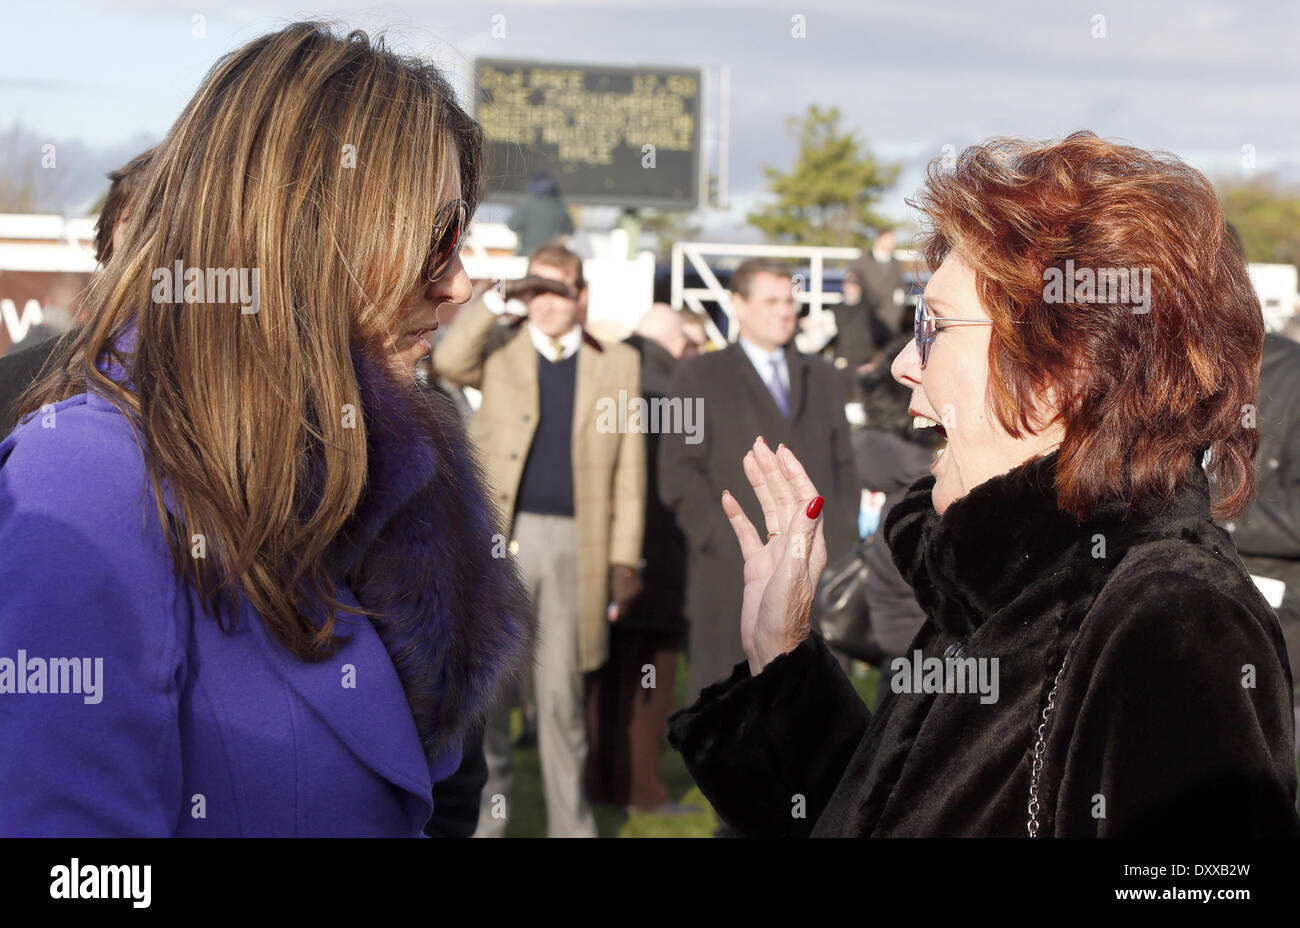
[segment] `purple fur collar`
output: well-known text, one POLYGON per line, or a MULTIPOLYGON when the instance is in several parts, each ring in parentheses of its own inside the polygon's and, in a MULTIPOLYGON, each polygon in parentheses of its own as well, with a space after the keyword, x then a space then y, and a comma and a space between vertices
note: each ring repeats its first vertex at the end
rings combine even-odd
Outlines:
POLYGON ((387 617, 372 619, 392 659, 407 696, 426 755, 435 758, 481 719, 510 678, 522 671, 535 639, 535 620, 512 557, 492 555, 504 552, 481 470, 458 414, 444 397, 426 393, 410 380, 354 349, 353 360, 360 389, 368 452, 368 483, 353 518, 335 543, 333 563, 361 605, 387 617))
MULTIPOLYGON (((363 607, 383 614, 371 619, 393 661, 408 700, 426 756, 432 759, 450 747, 475 723, 483 718, 508 681, 524 670, 535 640, 535 619, 513 558, 492 556, 502 550, 480 466, 456 410, 443 396, 423 392, 411 377, 401 377, 384 362, 354 348, 352 358, 360 390, 368 456, 367 483, 358 507, 330 550, 330 566, 363 607)), ((97 362, 110 376, 132 386, 123 364, 106 355, 97 362)), ((114 343, 119 355, 132 353, 137 330, 133 322, 114 343)))

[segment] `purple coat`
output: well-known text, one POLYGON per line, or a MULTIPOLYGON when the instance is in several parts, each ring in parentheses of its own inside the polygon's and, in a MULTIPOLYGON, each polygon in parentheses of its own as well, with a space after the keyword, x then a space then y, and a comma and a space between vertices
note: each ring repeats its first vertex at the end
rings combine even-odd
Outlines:
POLYGON ((97 393, 75 395, 29 417, 0 443, 0 835, 184 836, 281 835, 418 836, 432 813, 432 784, 458 767, 464 730, 482 716, 532 644, 533 624, 512 560, 492 558, 495 527, 467 441, 452 416, 418 404, 416 392, 396 389, 386 372, 356 356, 371 461, 367 493, 336 548, 341 601, 385 609, 386 621, 349 613, 339 618, 351 636, 330 659, 309 664, 280 644, 244 598, 234 632, 224 633, 174 567, 154 505, 134 425, 97 393))

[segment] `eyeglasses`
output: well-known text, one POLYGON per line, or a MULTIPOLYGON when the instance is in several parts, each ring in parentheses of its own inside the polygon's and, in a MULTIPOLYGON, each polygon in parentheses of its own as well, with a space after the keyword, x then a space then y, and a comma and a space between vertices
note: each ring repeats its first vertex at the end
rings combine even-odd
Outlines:
POLYGON ((938 323, 959 323, 985 325, 992 325, 994 321, 987 319, 978 319, 943 317, 935 317, 929 313, 923 295, 918 297, 915 318, 915 338, 922 369, 926 365, 932 344, 939 329, 938 323))
POLYGON ((444 206, 435 222, 432 245, 426 271, 426 279, 431 283, 441 279, 454 262, 462 246, 469 217, 469 205, 464 199, 458 199, 444 206))

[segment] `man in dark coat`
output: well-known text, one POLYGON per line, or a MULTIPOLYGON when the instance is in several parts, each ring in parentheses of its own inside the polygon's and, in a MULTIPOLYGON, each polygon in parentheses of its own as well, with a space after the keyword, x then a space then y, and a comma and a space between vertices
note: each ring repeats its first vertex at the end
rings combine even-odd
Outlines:
POLYGON ((785 530, 785 526, 763 526, 760 509, 753 496, 739 491, 748 485, 741 461, 760 434, 774 451, 781 442, 790 446, 827 499, 826 540, 831 558, 848 551, 856 539, 860 491, 848 437, 843 376, 825 361, 799 353, 790 342, 796 329, 796 314, 789 271, 777 262, 757 258, 743 263, 730 278, 732 300, 739 325, 739 340, 720 352, 708 353, 678 364, 670 389, 672 396, 703 410, 698 433, 662 435, 658 465, 660 497, 675 514, 688 542, 687 615, 690 625, 688 653, 691 697, 707 685, 726 676, 743 655, 738 625, 742 598, 742 559, 733 532, 718 503, 723 490, 731 489, 761 532, 785 530))
MULTIPOLYGON (((663 505, 657 491, 657 462, 660 434, 652 430, 646 433, 646 510, 643 549, 643 587, 626 611, 617 618, 610 631, 609 658, 604 666, 587 676, 587 699, 589 750, 585 779, 590 799, 662 815, 697 814, 698 809, 673 803, 660 773, 660 758, 666 742, 667 717, 672 710, 677 661, 685 626, 684 609, 686 562, 685 540, 671 510, 663 505)), ((677 312, 661 303, 650 309, 626 343, 641 354, 641 393, 649 408, 666 397, 677 360, 693 348, 677 312)))
POLYGON ((875 343, 869 347, 872 356, 898 335, 909 330, 911 321, 905 314, 905 299, 906 286, 901 263, 894 257, 896 238, 893 229, 885 228, 878 233, 872 248, 849 266, 850 278, 860 290, 860 297, 856 305, 844 308, 837 316, 837 324, 842 316, 847 316, 845 324, 849 331, 851 342, 856 343, 852 338, 854 332, 861 332, 857 342, 869 337, 875 343))
MULTIPOLYGON (((1293 674, 1300 668, 1300 346, 1279 334, 1267 334, 1264 340, 1258 399, 1258 422, 1260 445, 1256 458, 1257 486, 1255 499, 1243 514, 1227 524, 1249 573, 1278 614, 1293 674)), ((1296 725, 1300 728, 1300 695, 1295 700, 1296 725)))
POLYGON ((42 370, 47 360, 59 342, 58 338, 50 338, 0 357, 0 437, 7 435, 17 422, 17 404, 22 394, 35 380, 42 370))
POLYGON ((836 323, 836 334, 831 344, 837 368, 848 369, 856 374, 865 372, 876 354, 880 340, 875 318, 869 312, 862 299, 863 291, 856 274, 850 272, 843 282, 843 301, 830 307, 836 323))

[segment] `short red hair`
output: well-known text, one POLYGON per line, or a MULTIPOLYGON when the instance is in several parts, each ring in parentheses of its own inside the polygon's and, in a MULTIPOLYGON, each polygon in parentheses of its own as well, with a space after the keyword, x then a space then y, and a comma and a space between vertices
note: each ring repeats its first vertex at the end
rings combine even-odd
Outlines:
POLYGON ((1259 302, 1208 179, 1174 156, 1111 143, 1087 131, 1051 143, 997 138, 965 149, 953 165, 932 162, 925 188, 912 203, 928 220, 921 251, 934 268, 954 249, 973 267, 980 300, 994 322, 990 351, 989 405, 1010 434, 1033 433, 1033 401, 1051 387, 1059 398, 1064 436, 1055 473, 1060 506, 1082 520, 1102 501, 1121 498, 1133 506, 1153 497, 1167 504, 1197 458, 1210 450, 1209 472, 1215 491, 1214 515, 1221 518, 1240 512, 1253 496, 1258 435, 1254 415, 1264 331, 1259 302), (1150 270, 1149 313, 1118 302, 1048 302, 1044 281, 1064 271, 1068 259, 1075 268, 1150 270))

